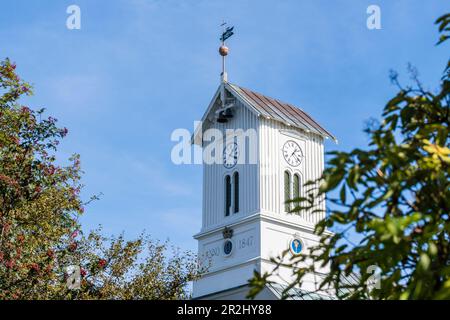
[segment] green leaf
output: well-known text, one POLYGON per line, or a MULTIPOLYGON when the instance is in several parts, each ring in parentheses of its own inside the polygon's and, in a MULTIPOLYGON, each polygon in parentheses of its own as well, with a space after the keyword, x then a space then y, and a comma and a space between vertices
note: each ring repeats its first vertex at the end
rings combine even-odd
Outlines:
POLYGON ((420 258, 419 264, 424 271, 428 270, 430 264, 430 260, 429 256, 425 253, 421 253, 420 258))
POLYGON ((346 201, 346 187, 345 183, 344 183, 341 188, 340 193, 340 199, 342 203, 345 203, 346 201))

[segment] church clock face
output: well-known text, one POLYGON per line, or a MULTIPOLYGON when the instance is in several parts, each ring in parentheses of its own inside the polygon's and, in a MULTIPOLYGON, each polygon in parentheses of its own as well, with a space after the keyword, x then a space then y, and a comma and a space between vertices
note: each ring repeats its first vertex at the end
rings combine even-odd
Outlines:
POLYGON ((288 164, 294 167, 296 167, 300 165, 303 159, 303 153, 300 147, 295 141, 289 140, 283 145, 282 151, 284 158, 288 164))
POLYGON ((230 144, 226 145, 223 151, 223 164, 225 168, 230 169, 234 167, 237 163, 239 155, 239 151, 238 146, 236 143, 228 143, 230 144))

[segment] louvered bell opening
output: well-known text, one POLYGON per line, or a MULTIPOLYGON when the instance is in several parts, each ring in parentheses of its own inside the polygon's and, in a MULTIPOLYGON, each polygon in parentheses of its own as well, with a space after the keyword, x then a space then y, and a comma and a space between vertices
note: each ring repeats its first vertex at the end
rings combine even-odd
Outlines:
POLYGON ((224 123, 228 122, 228 120, 226 116, 225 117, 224 112, 220 112, 218 117, 217 120, 218 123, 224 123))
POLYGON ((233 118, 233 113, 231 109, 232 108, 230 108, 226 109, 223 113, 223 116, 226 118, 231 119, 229 118, 233 118))

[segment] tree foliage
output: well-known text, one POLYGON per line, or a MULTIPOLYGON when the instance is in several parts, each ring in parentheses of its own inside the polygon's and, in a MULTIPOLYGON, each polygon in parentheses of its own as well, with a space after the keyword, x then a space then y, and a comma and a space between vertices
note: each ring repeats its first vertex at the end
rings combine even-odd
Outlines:
MULTIPOLYGON (((65 256, 64 265, 72 265, 80 267, 81 282, 79 290, 69 290, 69 297, 75 299, 154 299, 161 300, 186 299, 190 297, 186 286, 197 277, 197 267, 196 258, 191 252, 182 252, 174 247, 170 247, 168 242, 161 243, 152 239, 144 233, 136 239, 131 241, 126 241, 122 235, 115 237, 108 237, 102 236, 100 230, 94 230, 85 236, 76 234, 72 238, 73 243, 77 244, 73 253, 65 256)), ((65 279, 66 284, 71 279, 65 279)))
POLYGON ((78 222, 86 204, 81 199, 80 194, 82 187, 79 155, 70 157, 68 165, 60 165, 56 158, 58 142, 69 132, 64 128, 58 128, 56 119, 44 116, 44 109, 35 111, 20 103, 21 96, 32 95, 32 87, 17 76, 15 64, 7 59, 0 63, 0 299, 174 299, 187 297, 186 286, 197 275, 195 258, 192 254, 174 250, 170 252, 168 244, 155 241, 144 234, 134 240, 126 241, 123 236, 115 237, 104 237, 97 230, 84 235, 78 222), (80 270, 80 287, 76 289, 70 285, 71 277, 67 270, 70 265, 80 270))
MULTIPOLYGON (((374 121, 365 129, 371 141, 367 150, 357 149, 347 152, 333 152, 321 179, 306 184, 308 197, 294 200, 302 203, 292 211, 314 210, 316 203, 327 193, 333 191, 338 196, 328 198, 330 210, 326 218, 317 225, 316 232, 321 238, 320 243, 311 249, 309 254, 293 258, 286 263, 285 254, 273 259, 279 265, 297 266, 308 261, 307 267, 301 267, 295 271, 295 280, 290 286, 302 285, 306 274, 317 272, 317 266, 330 266, 330 273, 319 282, 318 292, 331 286, 337 298, 350 299, 450 299, 450 151, 449 147, 450 99, 450 60, 441 78, 439 89, 433 92, 427 89, 419 82, 417 72, 413 67, 408 67, 414 85, 409 87, 400 86, 396 72, 391 73, 391 79, 400 91, 386 104, 382 114, 383 122, 374 121), (375 272, 371 266, 376 266, 380 279, 377 287, 370 281, 375 272), (356 273, 351 282, 345 280, 356 273), (327 229, 332 229, 335 233, 330 234, 327 229)), ((450 28, 450 14, 446 14, 437 20, 441 34, 439 43, 447 41, 450 28)), ((258 275, 251 281, 253 297, 269 280, 270 274, 258 275)))

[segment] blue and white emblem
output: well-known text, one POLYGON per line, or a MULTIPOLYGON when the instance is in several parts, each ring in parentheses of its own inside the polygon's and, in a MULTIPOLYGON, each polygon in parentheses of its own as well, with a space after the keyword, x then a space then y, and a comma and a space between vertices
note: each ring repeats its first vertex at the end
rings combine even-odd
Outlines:
POLYGON ((290 243, 290 250, 292 254, 296 255, 300 254, 303 248, 303 245, 300 239, 296 238, 293 238, 290 243))
POLYGON ((225 240, 223 248, 224 254, 227 256, 231 255, 233 248, 233 243, 230 239, 226 239, 228 240, 225 240))

